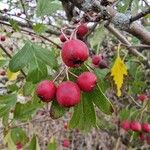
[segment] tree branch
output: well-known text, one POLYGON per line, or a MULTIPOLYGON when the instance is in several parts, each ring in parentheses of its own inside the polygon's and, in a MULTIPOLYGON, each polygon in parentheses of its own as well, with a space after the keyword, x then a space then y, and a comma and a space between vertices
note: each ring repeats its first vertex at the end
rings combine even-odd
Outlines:
POLYGON ((144 60, 142 60, 145 65, 148 65, 146 66, 150 68, 150 62, 143 54, 139 52, 135 49, 131 47, 130 48, 131 45, 129 41, 119 32, 120 31, 116 29, 111 25, 110 24, 105 26, 114 36, 116 36, 123 44, 130 46, 128 47, 126 48, 130 51, 129 52, 136 56, 140 57, 144 60))

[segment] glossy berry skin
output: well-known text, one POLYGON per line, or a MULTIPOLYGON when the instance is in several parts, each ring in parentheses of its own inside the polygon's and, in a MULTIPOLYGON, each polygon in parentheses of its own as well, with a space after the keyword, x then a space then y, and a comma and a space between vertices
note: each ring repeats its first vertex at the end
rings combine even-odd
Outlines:
POLYGON ((21 142, 17 142, 19 143, 16 143, 16 146, 17 150, 22 150, 23 146, 21 142))
POLYGON ((144 102, 147 97, 145 94, 140 94, 139 96, 138 94, 138 99, 143 102, 143 100, 144 102))
POLYGON ((143 123, 142 126, 142 130, 145 132, 150 132, 150 124, 148 123, 143 123))
POLYGON ((1 36, 0 39, 1 41, 5 41, 6 40, 5 36, 1 36))
POLYGON ((38 97, 40 97, 43 102, 50 102, 55 96, 56 92, 56 88, 53 82, 48 80, 45 80, 41 82, 37 85, 36 93, 38 97))
POLYGON ((98 55, 93 55, 92 58, 92 62, 94 65, 98 65, 102 59, 102 56, 98 55))
POLYGON ((130 123, 130 129, 134 131, 138 132, 142 131, 142 127, 140 123, 136 121, 134 121, 130 123))
POLYGON ((68 139, 64 139, 63 142, 63 147, 64 147, 68 148, 70 145, 70 141, 68 139))
POLYGON ((85 92, 89 92, 93 90, 95 88, 97 80, 97 78, 95 74, 91 72, 84 72, 81 74, 80 75, 77 80, 77 83, 80 89, 85 92))
POLYGON ((82 38, 83 37, 87 34, 89 30, 86 24, 82 24, 78 26, 80 27, 77 28, 77 35, 82 38))
POLYGON ((71 40, 67 41, 63 44, 63 45, 61 53, 62 59, 65 64, 69 67, 77 67, 81 65, 88 57, 89 56, 89 52, 88 48, 85 43, 80 40, 76 39, 71 40))
POLYGON ((130 122, 128 120, 123 120, 125 121, 122 121, 120 126, 122 126, 120 127, 127 131, 130 130, 130 122))
POLYGON ((76 105, 80 103, 80 90, 77 84, 71 81, 67 81, 60 83, 57 89, 56 95, 56 99, 59 105, 63 106, 64 107, 70 107, 76 105))

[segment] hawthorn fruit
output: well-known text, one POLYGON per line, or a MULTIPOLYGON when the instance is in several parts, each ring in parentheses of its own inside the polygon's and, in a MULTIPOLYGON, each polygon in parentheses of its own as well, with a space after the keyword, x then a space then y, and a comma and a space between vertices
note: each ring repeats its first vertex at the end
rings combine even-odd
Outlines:
POLYGON ((55 85, 52 81, 46 80, 45 80, 41 82, 37 85, 36 92, 37 96, 44 102, 49 102, 54 98, 56 93, 56 89, 55 85))
POLYGON ((66 107, 69 107, 74 106, 80 103, 80 90, 77 84, 71 81, 65 81, 61 83, 60 83, 57 89, 56 95, 56 99, 59 105, 66 107))
POLYGON ((95 74, 91 72, 84 72, 81 74, 80 75, 77 80, 77 83, 80 89, 85 92, 89 92, 93 90, 95 88, 97 80, 97 78, 95 74))
POLYGON ((134 121, 130 123, 130 129, 134 131, 138 132, 142 131, 142 127, 140 122, 136 121, 134 121))
POLYGON ((78 26, 77 31, 77 35, 82 38, 87 34, 89 30, 86 24, 82 24, 78 26))

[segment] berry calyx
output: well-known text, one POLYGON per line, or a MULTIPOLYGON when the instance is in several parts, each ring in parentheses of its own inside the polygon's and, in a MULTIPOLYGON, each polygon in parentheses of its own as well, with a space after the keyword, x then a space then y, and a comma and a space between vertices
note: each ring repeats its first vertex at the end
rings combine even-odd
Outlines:
POLYGON ((120 127, 127 131, 130 129, 130 122, 128 120, 123 120, 125 121, 122 121, 120 126, 122 126, 120 127))
POLYGON ((88 57, 89 56, 89 52, 88 48, 85 43, 80 40, 76 39, 71 40, 67 41, 63 44, 63 45, 61 53, 62 59, 65 64, 69 67, 77 67, 81 65, 88 57))
POLYGON ((138 94, 138 99, 143 102, 144 101, 146 100, 147 96, 144 94, 140 94, 139 96, 138 94))
POLYGON ((93 55, 92 58, 92 62, 94 65, 98 65, 102 59, 102 56, 100 55, 93 55))
POLYGON ((70 107, 76 105, 80 103, 80 90, 77 84, 71 81, 67 81, 60 83, 60 84, 57 89, 56 95, 56 99, 58 103, 62 106, 66 107, 70 107))
POLYGON ((134 131, 140 132, 142 129, 142 127, 140 123, 136 121, 134 121, 130 123, 130 129, 134 131))
POLYGON ((142 126, 142 130, 145 132, 150 132, 150 124, 148 123, 143 123, 142 126))
POLYGON ((82 24, 78 26, 77 31, 77 35, 82 38, 83 37, 87 34, 89 30, 86 24, 82 24))
POLYGON ((0 39, 1 41, 5 41, 6 40, 5 36, 1 36, 0 39))
POLYGON ((40 99, 44 102, 50 102, 55 96, 56 92, 56 88, 53 82, 48 80, 45 80, 41 82, 37 85, 36 93, 39 98, 42 98, 40 99))
POLYGON ((80 75, 77 80, 77 83, 81 90, 85 92, 89 92, 93 90, 95 88, 97 80, 97 78, 95 74, 91 72, 84 72, 81 74, 80 75))
POLYGON ((68 139, 64 139, 63 142, 63 146, 67 148, 70 146, 70 141, 68 139))

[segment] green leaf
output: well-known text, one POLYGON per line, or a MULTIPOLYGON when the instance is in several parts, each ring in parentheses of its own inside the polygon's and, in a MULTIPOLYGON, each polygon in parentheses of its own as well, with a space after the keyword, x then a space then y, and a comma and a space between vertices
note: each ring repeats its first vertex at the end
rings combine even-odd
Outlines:
POLYGON ((32 59, 32 49, 33 51, 32 45, 31 43, 27 42, 19 52, 14 56, 13 57, 10 62, 9 65, 9 67, 10 71, 15 72, 19 71, 20 70, 26 66, 32 59))
POLYGON ((17 95, 15 94, 10 94, 8 95, 0 96, 0 117, 2 117, 7 113, 9 112, 11 108, 13 108, 16 104, 17 99, 17 95))
POLYGON ((17 143, 22 143, 20 144, 24 145, 28 142, 28 138, 25 131, 23 130, 21 129, 23 128, 13 128, 15 129, 11 129, 11 137, 14 143, 16 144, 17 143))
POLYGON ((23 88, 23 95, 27 96, 32 95, 33 91, 34 93, 35 85, 30 82, 26 82, 23 88))
POLYGON ((94 71, 96 75, 100 80, 104 80, 104 79, 108 73, 109 71, 109 69, 101 69, 95 68, 94 71))
POLYGON ((40 150, 40 148, 37 137, 34 135, 31 141, 29 146, 29 150, 40 150))
MULTIPOLYGON (((39 62, 40 63, 40 67, 41 67, 41 63, 47 65, 48 65, 53 68, 57 66, 57 61, 55 57, 54 52, 53 52, 41 47, 41 46, 33 44, 32 43, 28 41, 19 52, 15 55, 13 57, 9 64, 9 67, 12 72, 16 72, 22 69, 29 64, 31 64, 30 66, 34 67, 33 68, 33 70, 35 70, 35 66, 37 67, 39 67, 39 62), (36 64, 33 64, 34 63, 36 64)), ((37 73, 40 70, 42 69, 38 68, 38 70, 37 72, 37 68, 36 71, 37 73)), ((31 68, 30 69, 31 71, 31 68)))
POLYGON ((52 137, 47 147, 47 150, 57 150, 57 144, 54 138, 52 137))
POLYGON ((31 118, 35 113, 38 108, 42 106, 42 103, 39 103, 38 99, 34 98, 33 100, 26 103, 25 104, 17 103, 15 108, 14 115, 14 119, 23 121, 27 121, 27 120, 31 119, 31 118))
POLYGON ((47 27, 43 24, 39 23, 35 25, 33 25, 33 29, 36 33, 40 34, 45 32, 47 29, 47 27))
POLYGON ((20 29, 18 24, 15 20, 11 19, 10 18, 9 22, 14 30, 20 32, 20 29))
POLYGON ((63 116, 66 112, 67 110, 68 112, 68 108, 61 107, 56 101, 55 99, 52 103, 50 110, 50 117, 53 119, 57 119, 63 116))
POLYGON ((96 117, 93 103, 91 97, 89 97, 90 95, 90 93, 82 93, 82 99, 79 105, 75 106, 74 108, 74 112, 72 118, 71 118, 69 126, 71 129, 76 128, 80 128, 82 130, 89 131, 91 128, 96 126, 96 117))
POLYGON ((35 58, 36 59, 34 59, 30 62, 28 75, 26 80, 33 83, 36 83, 43 79, 47 77, 48 74, 46 65, 44 64, 39 60, 35 58))
POLYGON ((4 138, 4 144, 6 145, 7 143, 7 150, 17 150, 16 146, 13 141, 11 137, 11 132, 10 130, 4 138))
POLYGON ((46 0, 38 0, 37 9, 36 14, 37 12, 37 16, 51 15, 51 14, 56 12, 57 10, 61 10, 62 8, 62 6, 60 2, 58 1, 56 1, 52 0, 54 1, 46 0))
POLYGON ((112 103, 110 101, 105 95, 102 91, 100 87, 99 88, 99 84, 96 89, 92 92, 91 93, 89 96, 93 99, 93 101, 98 108, 104 113, 108 115, 111 115, 114 111, 114 109, 112 103))

